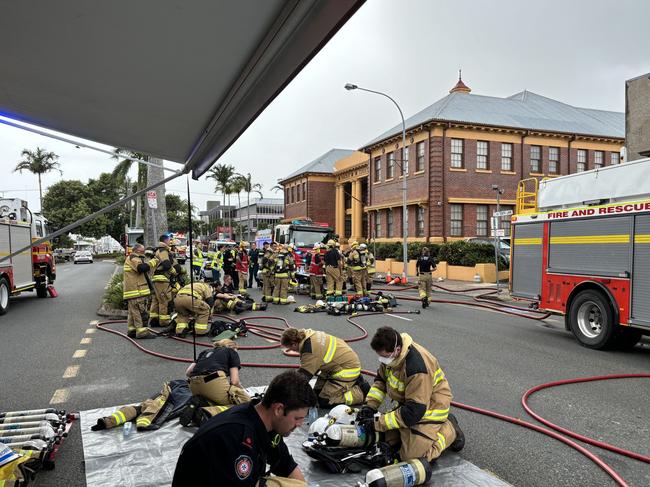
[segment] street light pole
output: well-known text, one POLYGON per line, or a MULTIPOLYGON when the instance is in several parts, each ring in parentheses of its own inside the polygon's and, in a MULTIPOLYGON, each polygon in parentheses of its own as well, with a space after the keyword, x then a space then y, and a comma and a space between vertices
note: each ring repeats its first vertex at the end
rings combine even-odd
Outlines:
POLYGON ((405 169, 404 155, 406 151, 405 120, 401 109, 395 100, 387 94, 381 92, 363 88, 353 84, 347 83, 344 88, 349 91, 358 89, 359 90, 380 95, 386 97, 395 105, 399 112, 402 123, 402 147, 400 168, 403 176, 402 181, 402 231, 403 243, 402 247, 403 259, 403 277, 407 278, 408 257, 407 236, 408 238, 407 217, 407 175, 405 169))
POLYGON ((496 191, 496 215, 493 219, 494 233, 495 260, 496 276, 496 283, 497 293, 501 292, 500 291, 499 272, 499 259, 498 259, 500 247, 500 239, 498 234, 500 218, 500 195, 504 191, 497 185, 493 183, 492 189, 496 191))

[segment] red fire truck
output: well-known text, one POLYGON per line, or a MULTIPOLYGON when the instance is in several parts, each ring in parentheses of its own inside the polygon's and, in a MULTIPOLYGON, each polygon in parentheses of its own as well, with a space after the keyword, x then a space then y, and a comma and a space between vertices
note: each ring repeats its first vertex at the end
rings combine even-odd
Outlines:
POLYGON ((327 223, 315 222, 309 219, 294 220, 288 224, 280 224, 275 226, 273 234, 273 241, 280 244, 292 244, 296 250, 295 254, 296 268, 299 269, 304 266, 304 254, 312 250, 315 243, 325 243, 333 236, 333 230, 327 223))
POLYGON ((510 274, 510 291, 513 296, 531 301, 541 309, 564 314, 566 329, 572 332, 580 344, 596 349, 633 347, 644 334, 650 334, 650 158, 540 181, 530 179, 521 181, 518 188, 516 214, 512 216, 512 242, 510 274))
MULTIPOLYGON (((25 251, 4 261, 0 262, 0 314, 5 314, 9 305, 9 298, 23 292, 35 290, 40 299, 48 296, 48 287, 56 278, 56 266, 50 243, 46 242, 32 247, 31 251, 25 251)), ((45 218, 38 214, 32 214, 28 208, 27 202, 19 199, 0 199, 0 257, 5 257, 18 250, 31 244, 31 242, 44 236, 48 233, 45 218)))

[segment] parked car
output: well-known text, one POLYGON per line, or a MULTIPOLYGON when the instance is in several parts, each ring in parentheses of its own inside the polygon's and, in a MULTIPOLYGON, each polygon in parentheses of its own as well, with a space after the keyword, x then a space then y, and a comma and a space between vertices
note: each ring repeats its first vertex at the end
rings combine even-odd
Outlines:
MULTIPOLYGON (((501 238, 499 241, 499 255, 504 261, 509 266, 510 258, 510 238, 501 238)), ((490 245, 494 248, 494 239, 487 237, 475 237, 473 238, 468 238, 467 241, 471 243, 477 243, 490 245)))
POLYGON ((73 258, 74 264, 76 264, 80 262, 87 262, 92 264, 93 262, 93 257, 91 252, 89 251, 84 251, 82 250, 75 253, 73 258))

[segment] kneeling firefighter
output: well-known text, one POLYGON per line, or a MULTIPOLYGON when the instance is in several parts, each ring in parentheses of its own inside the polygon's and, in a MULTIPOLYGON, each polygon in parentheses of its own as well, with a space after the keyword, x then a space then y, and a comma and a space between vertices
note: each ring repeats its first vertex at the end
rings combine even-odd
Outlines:
POLYGON ((436 460, 446 448, 459 452, 464 446, 465 438, 456 419, 449 411, 452 398, 451 390, 437 359, 405 333, 400 334, 392 327, 380 327, 371 341, 371 348, 379 355, 380 367, 374 383, 366 397, 366 403, 357 416, 366 429, 385 433, 386 440, 390 445, 400 446, 399 455, 402 461, 424 458, 429 462, 436 460), (399 406, 386 414, 375 414, 387 394, 391 400, 398 402, 399 406))
POLYGON ((217 312, 228 311, 238 314, 245 311, 263 311, 267 309, 267 303, 258 303, 246 295, 236 294, 232 293, 230 289, 225 282, 223 286, 216 286, 216 291, 214 309, 217 312))
POLYGON ((194 317, 196 321, 194 327, 196 335, 206 335, 209 331, 209 319, 215 300, 212 286, 206 283, 198 282, 199 283, 189 284, 180 289, 174 301, 174 305, 178 315, 175 330, 176 335, 183 336, 189 331, 189 322, 190 318, 194 317))
POLYGON ((318 377, 314 387, 320 407, 330 407, 341 404, 356 405, 363 403, 364 398, 370 386, 361 375, 361 365, 358 355, 344 340, 317 330, 289 328, 282 333, 281 344, 292 351, 300 353, 300 372, 309 378, 318 373, 318 377))

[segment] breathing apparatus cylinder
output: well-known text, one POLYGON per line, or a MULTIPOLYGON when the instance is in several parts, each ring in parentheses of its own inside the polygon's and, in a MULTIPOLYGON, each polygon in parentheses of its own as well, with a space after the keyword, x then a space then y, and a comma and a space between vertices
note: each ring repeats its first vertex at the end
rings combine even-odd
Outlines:
POLYGON ((365 447, 373 445, 377 440, 377 433, 368 435, 365 428, 359 425, 354 425, 332 424, 323 435, 325 442, 328 446, 345 447, 349 448, 360 447, 365 447))
POLYGON ((410 487, 422 485, 430 479, 431 475, 431 467, 429 463, 426 459, 415 459, 368 471, 366 475, 366 487, 410 487))

